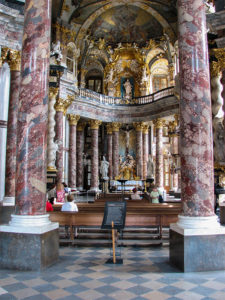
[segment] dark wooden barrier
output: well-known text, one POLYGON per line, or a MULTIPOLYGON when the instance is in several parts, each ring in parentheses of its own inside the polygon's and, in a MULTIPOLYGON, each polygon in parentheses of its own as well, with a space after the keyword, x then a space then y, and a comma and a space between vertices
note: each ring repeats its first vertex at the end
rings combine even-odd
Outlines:
MULTIPOLYGON (((162 226, 168 227, 172 223, 177 222, 178 216, 181 212, 181 203, 175 203, 171 204, 165 203, 160 204, 144 203, 140 204, 140 201, 127 201, 127 206, 126 221, 125 226, 140 227, 157 226, 159 227, 160 237, 162 236, 162 226)), ((79 212, 63 212, 59 211, 59 206, 54 206, 58 211, 49 212, 51 222, 57 222, 61 225, 67 225, 71 227, 74 226, 78 227, 81 226, 96 226, 101 227, 102 222, 104 213, 104 202, 98 202, 94 203, 78 203, 79 212)))

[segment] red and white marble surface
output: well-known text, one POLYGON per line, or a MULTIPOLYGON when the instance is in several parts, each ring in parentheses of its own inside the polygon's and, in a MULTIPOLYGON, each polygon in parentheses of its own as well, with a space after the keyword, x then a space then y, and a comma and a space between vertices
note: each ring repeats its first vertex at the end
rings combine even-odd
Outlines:
POLYGON ((214 215, 214 186, 212 124, 210 86, 208 56, 207 33, 205 14, 205 6, 203 0, 178 0, 178 19, 179 41, 180 75, 181 92, 180 111, 181 160, 181 198, 183 202, 183 212, 184 216, 210 216, 214 215))
POLYGON ((46 175, 47 133, 48 105, 48 88, 49 66, 50 42, 51 4, 51 0, 27 0, 25 4, 24 29, 22 50, 21 75, 21 80, 18 113, 17 148, 16 190, 16 206, 15 213, 18 215, 40 215, 45 214, 46 188, 46 175))
POLYGON ((98 147, 98 129, 91 129, 91 168, 91 190, 98 190, 99 169, 99 165, 98 152, 99 154, 98 147))
POLYGON ((141 180, 143 176, 143 141, 142 132, 141 130, 137 130, 136 133, 136 162, 137 176, 140 177, 141 180))
POLYGON ((143 179, 146 179, 147 175, 147 165, 148 161, 149 145, 149 136, 148 132, 143 132, 143 179))
POLYGON ((68 183, 69 187, 74 188, 76 188, 76 149, 76 130, 77 126, 75 125, 70 125, 69 140, 69 155, 68 174, 68 183))
POLYGON ((78 130, 77 133, 77 188, 82 189, 83 189, 83 177, 84 172, 83 159, 84 141, 84 130, 78 130))
POLYGON ((7 140, 6 159, 6 163, 5 186, 5 197, 15 197, 15 186, 16 164, 16 152, 17 130, 17 124, 18 102, 19 97, 20 75, 20 71, 11 70, 11 74, 10 93, 9 108, 8 115, 7 136, 7 140))
POLYGON ((112 135, 113 134, 109 133, 107 135, 107 159, 109 163, 109 168, 108 172, 109 170, 108 175, 111 180, 113 177, 113 173, 112 158, 112 152, 113 154, 112 147, 112 135))
POLYGON ((56 111, 55 118, 56 123, 55 128, 56 133, 55 136, 55 141, 58 145, 58 150, 56 154, 56 160, 57 178, 57 182, 62 182, 63 180, 63 116, 64 118, 63 113, 62 111, 56 111))
POLYGON ((164 186, 163 169, 163 128, 161 127, 156 127, 156 166, 155 181, 156 185, 158 188, 162 188, 164 186))
POLYGON ((112 155, 113 165, 113 178, 114 178, 119 175, 119 131, 113 131, 113 151, 112 155))

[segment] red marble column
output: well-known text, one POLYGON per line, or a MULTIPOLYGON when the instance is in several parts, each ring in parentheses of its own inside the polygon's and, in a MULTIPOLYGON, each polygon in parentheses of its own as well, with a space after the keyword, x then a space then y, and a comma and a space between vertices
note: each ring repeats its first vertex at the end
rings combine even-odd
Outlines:
POLYGON ((136 169, 137 175, 141 180, 143 176, 143 137, 142 133, 143 127, 143 123, 141 122, 139 123, 135 123, 133 124, 136 130, 136 169))
POLYGON ((58 146, 58 150, 56 153, 56 160, 57 178, 57 182, 63 182, 63 118, 65 110, 64 107, 64 100, 60 98, 56 100, 55 109, 56 110, 55 119, 56 123, 55 128, 55 133, 56 131, 55 138, 55 142, 56 142, 58 146))
POLYGON ((113 179, 119 175, 119 129, 121 125, 120 123, 115 122, 113 123, 112 124, 112 131, 113 137, 112 135, 113 145, 112 161, 113 169, 113 179))
POLYGON ((180 70, 181 96, 180 99, 180 127, 181 149, 181 198, 183 202, 183 212, 184 216, 196 217, 197 216, 214 216, 214 185, 212 126, 212 120, 208 55, 207 32, 205 16, 205 8, 203 0, 178 0, 178 15, 180 70))
POLYGON ((92 120, 90 121, 91 135, 91 152, 92 150, 91 159, 91 186, 90 190, 97 191, 99 190, 99 159, 98 154, 99 156, 98 145, 98 136, 99 124, 100 126, 102 122, 98 120, 92 120))
POLYGON ((143 128, 143 179, 146 179, 147 175, 147 166, 148 162, 149 148, 149 125, 144 125, 143 128))
POLYGON ((164 183, 163 162, 163 124, 162 120, 158 119, 154 122, 156 133, 156 166, 155 183, 158 188, 162 188, 164 187, 164 183))
POLYGON ((111 124, 107 124, 107 159, 109 163, 109 173, 108 175, 111 180, 113 177, 113 172, 112 159, 112 155, 113 151, 112 150, 112 128, 111 124))
POLYGON ((68 183, 69 187, 74 188, 76 188, 76 144, 76 143, 77 123, 81 116, 69 114, 67 115, 69 122, 70 127, 69 134, 69 154, 68 173, 68 183))
POLYGON ((17 137, 17 156, 16 179, 16 208, 15 213, 18 215, 41 215, 45 214, 46 189, 46 164, 48 105, 48 85, 49 69, 51 14, 51 1, 27 0, 25 3, 24 26, 23 43, 22 47, 21 78, 18 112, 17 137))
POLYGON ((7 133, 7 140, 6 159, 6 163, 5 186, 5 198, 12 198, 14 203, 15 199, 15 187, 16 165, 16 153, 17 131, 17 121, 18 105, 19 97, 20 77, 21 59, 20 52, 16 51, 10 50, 10 60, 9 62, 11 73, 10 95, 8 116, 7 133))
POLYGON ((84 142, 84 128, 86 125, 86 123, 81 123, 78 123, 77 128, 77 189, 79 190, 83 190, 83 185, 84 169, 83 160, 84 142))

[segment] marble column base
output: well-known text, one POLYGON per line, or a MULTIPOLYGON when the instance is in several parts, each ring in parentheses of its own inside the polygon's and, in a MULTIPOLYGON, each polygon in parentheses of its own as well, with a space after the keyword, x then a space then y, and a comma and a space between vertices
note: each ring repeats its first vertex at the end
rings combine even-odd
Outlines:
POLYGON ((22 216, 12 215, 12 218, 9 224, 0 226, 0 268, 19 270, 41 270, 57 262, 59 254, 59 246, 58 223, 53 223, 48 220, 48 215, 38 216, 22 216))
POLYGON ((170 256, 169 259, 171 264, 172 264, 184 272, 193 272, 208 271, 225 270, 225 227, 219 226, 216 225, 216 228, 210 228, 210 231, 206 228, 194 229, 196 228, 183 228, 176 224, 171 224, 170 229, 170 247, 169 251, 170 256))
POLYGON ((15 197, 8 197, 6 195, 3 199, 2 207, 3 206, 15 206, 15 197))

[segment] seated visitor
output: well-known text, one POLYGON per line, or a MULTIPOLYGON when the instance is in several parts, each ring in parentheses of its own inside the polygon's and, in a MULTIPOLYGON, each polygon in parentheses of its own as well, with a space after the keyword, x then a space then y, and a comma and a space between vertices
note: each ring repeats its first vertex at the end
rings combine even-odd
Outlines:
POLYGON ((74 196, 72 195, 68 195, 67 200, 67 202, 62 205, 61 211, 71 211, 78 212, 78 208, 76 204, 72 201, 74 201, 74 196))
POLYGON ((46 194, 46 212, 53 211, 53 207, 51 201, 48 200, 48 194, 46 194))
POLYGON ((53 201, 55 197, 56 199, 56 184, 52 184, 52 185, 47 194, 48 194, 48 199, 52 201, 52 199, 53 201))
MULTIPOLYGON (((72 201, 74 201, 74 196, 70 194, 70 195, 67 196, 67 202, 62 205, 61 211, 67 212, 65 211, 74 212, 78 212, 78 208, 76 204, 72 201)), ((74 231, 74 236, 77 237, 77 228, 74 226, 72 226, 72 230, 74 231)), ((69 226, 65 226, 66 235, 68 238, 69 234, 68 230, 69 226)), ((71 234, 72 236, 72 231, 71 234)))
POLYGON ((133 189, 133 194, 131 195, 131 199, 134 200, 141 200, 141 198, 136 188, 133 189))
POLYGON ((59 203, 63 203, 65 200, 65 194, 64 185, 61 183, 57 183, 56 190, 56 201, 59 203))
POLYGON ((62 183, 64 187, 65 193, 69 193, 71 191, 71 187, 70 189, 67 184, 64 182, 62 183))
POLYGON ((156 186, 154 186, 150 194, 152 204, 153 203, 159 203, 159 195, 160 195, 158 191, 156 186))

